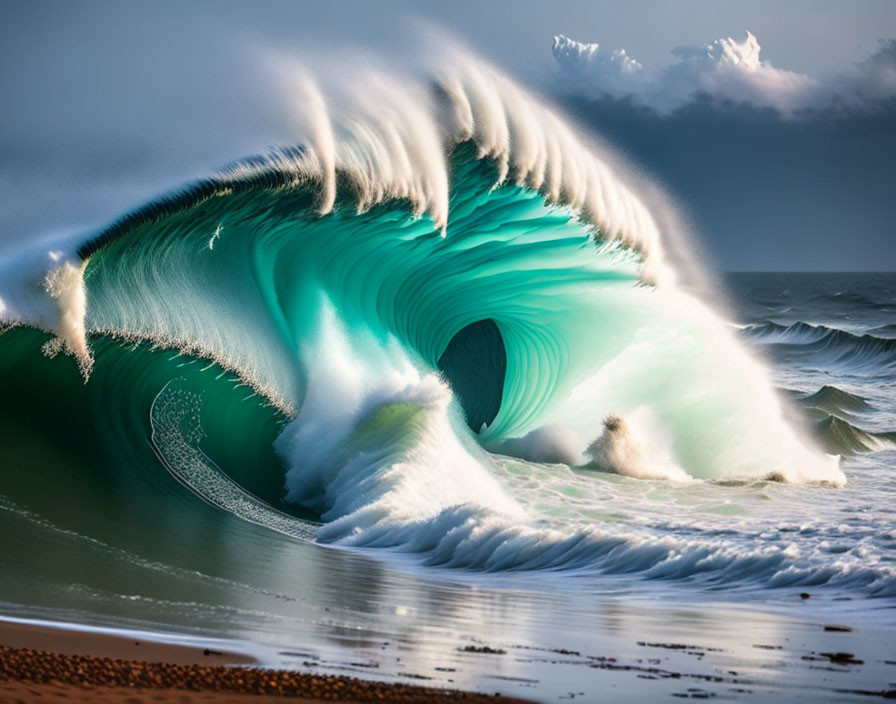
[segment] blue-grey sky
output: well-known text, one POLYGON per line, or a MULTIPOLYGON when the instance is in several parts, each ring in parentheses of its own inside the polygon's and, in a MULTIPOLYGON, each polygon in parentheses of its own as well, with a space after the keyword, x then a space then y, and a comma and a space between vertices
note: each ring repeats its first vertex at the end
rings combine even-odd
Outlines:
POLYGON ((718 0, 598 2, 398 2, 170 2, 0 2, 0 199, 0 244, 30 239, 55 231, 96 226, 155 195, 215 169, 230 160, 291 139, 289 120, 251 56, 258 47, 276 48, 318 62, 329 53, 361 46, 413 63, 422 19, 459 39, 537 91, 553 96, 584 125, 599 131, 662 181, 682 204, 720 264, 727 269, 896 269, 896 185, 889 164, 896 163, 896 73, 877 41, 896 36, 896 2, 815 0, 724 2, 718 0), (765 67, 746 76, 716 71, 719 44, 711 61, 672 50, 682 46, 702 48, 726 36, 743 43, 748 29, 758 38, 765 67), (555 59, 551 51, 554 34, 601 47, 573 65, 555 59), (620 48, 640 66, 634 84, 608 72, 619 65, 611 52, 620 48))

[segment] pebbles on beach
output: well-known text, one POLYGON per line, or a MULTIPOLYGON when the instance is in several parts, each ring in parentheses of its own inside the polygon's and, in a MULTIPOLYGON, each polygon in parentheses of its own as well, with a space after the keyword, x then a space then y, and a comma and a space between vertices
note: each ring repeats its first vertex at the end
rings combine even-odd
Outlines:
POLYGON ((14 681, 53 685, 73 685, 83 687, 121 687, 147 689, 172 689, 199 692, 276 695, 321 700, 361 702, 378 701, 427 704, 431 702, 523 702, 521 700, 486 694, 447 690, 410 685, 367 681, 342 676, 306 674, 288 671, 253 668, 231 668, 213 665, 184 665, 161 662, 153 663, 130 660, 115 660, 84 655, 66 655, 44 651, 0 646, 0 681, 14 681))

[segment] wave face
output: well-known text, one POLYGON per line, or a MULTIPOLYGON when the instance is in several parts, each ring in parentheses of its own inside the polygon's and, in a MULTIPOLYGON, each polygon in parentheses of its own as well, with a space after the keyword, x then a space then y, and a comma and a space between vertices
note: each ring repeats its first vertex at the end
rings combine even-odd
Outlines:
MULTIPOLYGON (((330 117, 319 91, 305 86, 314 127, 307 144, 238 163, 220 175, 150 204, 73 248, 6 261, 1 310, 7 323, 33 325, 57 336, 42 345, 49 355, 64 349, 77 358, 90 387, 110 354, 117 364, 144 365, 146 349, 166 348, 230 371, 271 405, 263 427, 278 423, 277 440, 229 419, 230 398, 208 411, 215 384, 208 374, 196 376, 198 388, 184 388, 179 365, 152 375, 155 397, 132 412, 147 415, 152 451, 173 476, 218 508, 287 534, 352 545, 392 547, 424 553, 432 563, 479 569, 634 568, 617 562, 619 545, 640 549, 606 533, 587 509, 556 523, 557 483, 584 482, 608 472, 643 479, 846 483, 839 466, 791 428, 766 373, 708 308, 678 287, 651 213, 602 156, 586 147, 559 119, 501 77, 464 67, 444 78, 423 104, 404 96, 371 116, 339 122, 330 117), (247 487, 243 463, 214 455, 204 438, 215 435, 245 446, 267 445, 266 478, 281 461, 286 506, 247 487)), ((651 569, 682 546, 668 545, 637 557, 638 569, 651 569)), ((133 393, 122 384, 113 390, 117 406, 133 393)))

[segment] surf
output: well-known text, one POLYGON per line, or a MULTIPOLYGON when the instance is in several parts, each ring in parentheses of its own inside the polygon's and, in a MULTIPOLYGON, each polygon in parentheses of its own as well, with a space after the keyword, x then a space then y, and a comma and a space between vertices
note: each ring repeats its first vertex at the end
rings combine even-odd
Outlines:
MULTIPOLYGON (((458 56, 454 66, 421 85, 399 86, 385 77, 345 115, 334 108, 319 85, 303 76, 293 84, 310 124, 305 142, 234 163, 221 173, 162 197, 87 236, 7 258, 0 269, 0 314, 5 325, 33 327, 52 335, 41 345, 45 354, 69 353, 89 386, 96 383, 101 349, 164 349, 235 375, 253 403, 262 398, 278 428, 275 440, 265 431, 265 483, 280 472, 281 496, 243 492, 254 465, 220 457, 203 445, 204 393, 181 390, 179 366, 153 377, 154 398, 138 412, 149 416, 153 452, 172 475, 213 506, 288 534, 338 544, 388 547, 424 553, 434 563, 483 569, 553 568, 600 561, 612 544, 586 524, 546 527, 533 498, 516 490, 507 468, 609 473, 643 481, 774 481, 844 485, 838 463, 791 423, 763 365, 750 355, 718 315, 681 285, 666 246, 675 233, 663 232, 637 190, 638 180, 544 105, 492 70, 458 56)), ((216 428, 230 427, 231 444, 255 446, 259 439, 215 407, 216 428)), ((112 392, 122 403, 132 391, 120 386, 112 392)))

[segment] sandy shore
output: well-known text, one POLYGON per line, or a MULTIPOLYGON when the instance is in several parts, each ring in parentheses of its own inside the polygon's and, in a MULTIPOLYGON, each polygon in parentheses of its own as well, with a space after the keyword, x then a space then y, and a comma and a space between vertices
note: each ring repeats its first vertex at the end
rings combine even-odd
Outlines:
POLYGON ((256 659, 245 653, 202 648, 185 645, 146 640, 135 640, 113 634, 92 632, 73 629, 55 628, 32 624, 0 620, 0 645, 11 648, 47 651, 64 655, 87 655, 99 658, 161 662, 182 665, 202 664, 249 665, 256 663, 256 659))
POLYGON ((89 702, 140 704, 144 702, 221 702, 243 704, 276 697, 278 701, 311 702, 325 701, 427 703, 449 702, 523 704, 523 700, 478 693, 471 693, 393 683, 374 682, 339 676, 315 675, 253 667, 254 659, 243 654, 172 644, 134 640, 114 635, 65 630, 27 624, 0 622, 0 702, 89 702))

